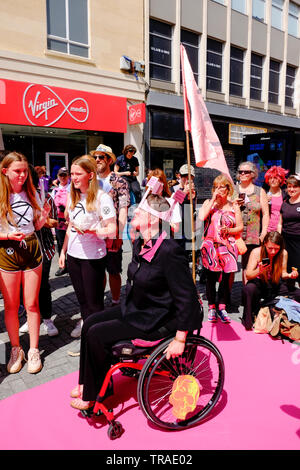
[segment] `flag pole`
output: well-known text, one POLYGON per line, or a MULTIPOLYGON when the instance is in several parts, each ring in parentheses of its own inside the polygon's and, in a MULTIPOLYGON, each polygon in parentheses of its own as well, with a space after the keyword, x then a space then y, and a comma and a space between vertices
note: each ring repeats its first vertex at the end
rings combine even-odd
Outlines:
POLYGON ((195 266, 196 262, 195 255, 195 241, 194 220, 193 202, 192 193, 192 187, 191 170, 190 172, 191 166, 190 151, 189 136, 189 132, 190 131, 186 130, 186 143, 187 151, 188 173, 189 190, 190 206, 190 218, 191 222, 192 242, 192 275, 194 283, 196 283, 196 270, 195 266))

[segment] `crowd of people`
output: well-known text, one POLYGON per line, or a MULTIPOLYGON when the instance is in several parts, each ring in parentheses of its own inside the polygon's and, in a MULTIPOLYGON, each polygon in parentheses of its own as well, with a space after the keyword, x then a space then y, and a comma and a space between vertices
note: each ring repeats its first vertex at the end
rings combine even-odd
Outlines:
POLYGON ((0 289, 4 299, 4 319, 11 346, 11 353, 7 368, 10 374, 21 370, 26 355, 20 344, 19 332, 29 332, 30 347, 27 356, 28 373, 36 373, 43 369, 38 347, 41 322, 49 336, 60 334, 52 320, 52 305, 49 279, 51 264, 57 249, 59 259, 56 277, 69 273, 79 306, 81 317, 71 335, 75 338, 81 337, 79 383, 71 392, 73 408, 88 409, 94 401, 105 374, 111 363, 110 347, 118 340, 139 338, 154 341, 174 331, 174 339, 165 351, 168 358, 183 354, 187 332, 202 328, 203 312, 189 263, 195 224, 203 224, 202 238, 198 253, 205 275, 208 321, 230 323, 228 309, 235 274, 239 269, 239 257, 241 255, 243 326, 251 331, 260 300, 273 299, 277 296, 288 296, 300 303, 300 290, 296 286, 300 264, 300 175, 287 176, 288 171, 275 165, 266 171, 264 187, 256 185, 257 167, 247 160, 238 166, 236 185, 228 176, 221 174, 214 179, 210 197, 199 208, 194 168, 185 164, 180 167, 175 180, 168 181, 162 168, 149 169, 141 187, 138 181, 139 163, 134 145, 126 145, 118 159, 110 147, 100 144, 96 149, 73 160, 70 168, 60 167, 55 181, 49 180, 43 167, 33 167, 20 152, 5 152, 0 165, 0 289), (123 234, 128 225, 133 249, 132 259, 129 265, 125 299, 120 300, 121 286, 123 234), (18 312, 21 301, 26 309, 27 321, 19 330, 18 312), (107 279, 111 293, 111 305, 104 307, 104 295, 107 279), (134 217, 128 222, 128 208, 135 203, 134 217))

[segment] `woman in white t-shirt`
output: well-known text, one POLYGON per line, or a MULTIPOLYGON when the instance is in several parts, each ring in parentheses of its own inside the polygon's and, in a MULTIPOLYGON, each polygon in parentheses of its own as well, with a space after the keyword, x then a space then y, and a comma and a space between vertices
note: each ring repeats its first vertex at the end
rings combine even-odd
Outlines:
POLYGON ((69 274, 80 306, 82 319, 77 326, 80 336, 80 327, 85 319, 92 313, 100 311, 104 308, 104 283, 106 247, 105 238, 114 237, 116 232, 115 210, 112 198, 99 188, 96 176, 97 168, 95 160, 87 154, 73 161, 71 168, 71 184, 67 210, 68 210, 69 222, 62 250, 59 259, 59 267, 64 268, 67 253, 69 274))
POLYGON ((0 289, 4 297, 5 313, 5 323, 12 347, 7 369, 9 373, 17 373, 21 368, 25 355, 19 340, 19 325, 18 312, 20 301, 20 288, 23 287, 23 300, 27 315, 30 344, 30 348, 28 352, 28 373, 38 373, 42 367, 38 348, 40 324, 39 293, 42 271, 42 256, 35 230, 39 230, 45 224, 51 207, 46 203, 42 209, 31 178, 26 157, 18 152, 11 152, 2 160, 0 168, 0 289))

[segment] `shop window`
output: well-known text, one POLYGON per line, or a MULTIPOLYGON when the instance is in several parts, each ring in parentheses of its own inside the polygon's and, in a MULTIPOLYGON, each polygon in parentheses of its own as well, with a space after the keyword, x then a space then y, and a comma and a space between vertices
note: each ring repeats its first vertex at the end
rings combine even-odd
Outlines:
POLYGON ((150 78, 160 80, 171 81, 172 75, 172 26, 168 24, 156 20, 150 19, 150 78))
POLYGON ((47 0, 47 49, 83 57, 89 57, 88 30, 88 11, 87 0, 47 0))
POLYGON ((246 0, 232 0, 231 4, 231 8, 234 10, 239 11, 241 13, 245 14, 246 12, 246 0))
POLYGON ((274 104, 278 104, 279 98, 279 93, 280 71, 280 63, 271 59, 270 61, 269 76, 269 102, 274 104))
POLYGON ((263 57, 253 53, 251 55, 251 61, 250 84, 250 98, 256 100, 261 100, 262 88, 262 84, 263 62, 263 57))
POLYGON ((253 0, 252 3, 252 15, 256 20, 264 22, 265 20, 265 0, 253 0))
POLYGON ((272 0, 271 20, 271 25, 276 28, 282 30, 283 11, 283 7, 284 1, 282 0, 272 0))
POLYGON ((300 9, 297 5, 290 1, 289 3, 288 18, 288 33, 293 36, 298 37, 299 35, 299 15, 300 9))
POLYGON ((218 92, 222 92, 222 61, 223 45, 221 42, 208 38, 207 41, 207 54, 206 77, 206 86, 207 90, 215 91, 218 92))
MULTIPOLYGON (((199 35, 195 33, 181 29, 181 43, 185 48, 191 67, 193 71, 195 80, 198 85, 199 73, 199 35)), ((182 82, 182 73, 181 75, 181 84, 182 82)))
POLYGON ((230 61, 230 95, 233 95, 241 97, 243 96, 243 79, 244 57, 244 51, 238 48, 231 46, 230 61))
POLYGON ((294 107, 294 98, 295 84, 296 68, 288 65, 287 64, 286 75, 285 97, 285 105, 292 108, 294 107))

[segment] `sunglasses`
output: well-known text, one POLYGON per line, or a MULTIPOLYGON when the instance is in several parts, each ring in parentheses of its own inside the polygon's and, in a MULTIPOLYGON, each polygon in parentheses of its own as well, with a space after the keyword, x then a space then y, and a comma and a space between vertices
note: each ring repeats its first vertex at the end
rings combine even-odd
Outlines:
POLYGON ((95 161, 96 160, 99 159, 100 160, 104 160, 106 157, 106 155, 98 155, 94 156, 95 161))
POLYGON ((243 174, 248 175, 252 173, 252 171, 250 170, 239 170, 239 174, 243 174))

